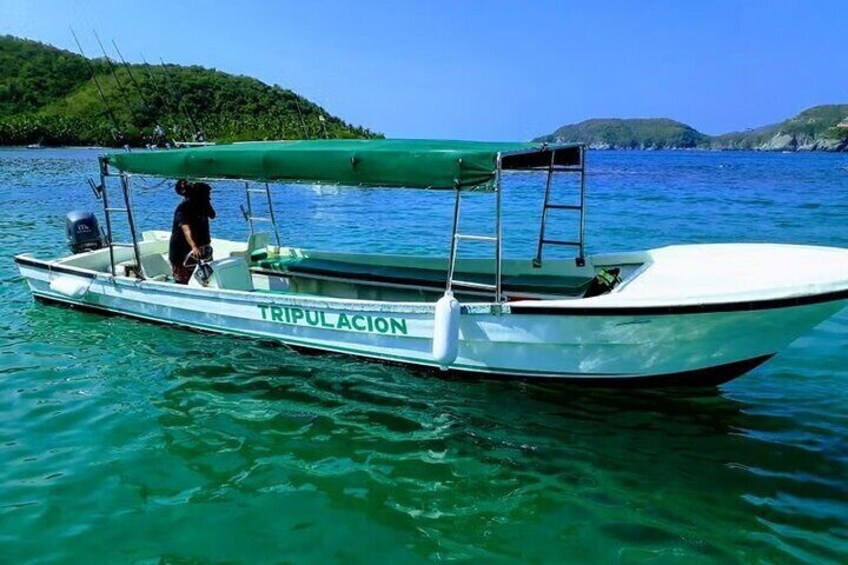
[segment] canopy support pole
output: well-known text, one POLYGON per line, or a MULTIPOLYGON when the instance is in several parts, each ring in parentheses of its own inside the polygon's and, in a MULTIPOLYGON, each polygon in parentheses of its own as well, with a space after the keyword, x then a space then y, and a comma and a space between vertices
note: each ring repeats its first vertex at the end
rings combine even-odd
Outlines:
POLYGON ((130 178, 128 174, 124 173, 121 176, 121 186, 124 198, 130 234, 132 239, 132 243, 136 264, 138 269, 138 273, 142 279, 146 278, 141 261, 141 256, 136 229, 131 200, 131 191, 130 178))
POLYGON ((451 292, 455 286, 473 290, 493 292, 495 302, 499 303, 503 301, 502 290, 502 207, 501 172, 501 158, 499 153, 497 160, 497 166, 495 178, 496 204, 495 235, 464 234, 459 232, 462 193, 462 189, 458 184, 455 188, 455 200, 452 230, 452 236, 446 288, 446 292, 451 292), (458 257, 458 247, 460 240, 465 240, 494 243, 495 247, 494 267, 494 284, 472 281, 465 281, 456 279, 456 265, 458 257))
POLYGON ((585 265, 585 146, 581 145, 579 149, 579 155, 580 161, 579 168, 557 169, 556 164, 556 150, 551 150, 551 157, 547 172, 543 204, 540 223, 539 239, 537 246, 537 252, 532 262, 534 268, 541 268, 544 245, 568 246, 577 248, 576 264, 581 267, 585 265), (546 236, 548 214, 550 210, 564 210, 578 213, 578 238, 573 241, 569 240, 551 239, 546 236), (551 194, 553 182, 553 176, 555 172, 576 172, 579 176, 579 204, 561 204, 551 203, 551 194))
POLYGON ((246 202, 247 208, 242 210, 246 220, 248 221, 251 235, 255 234, 255 222, 260 221, 269 222, 272 226, 278 247, 281 247, 281 240, 276 220, 271 195, 270 185, 267 181, 263 184, 263 188, 251 188, 250 182, 245 181, 246 202), (251 193, 264 193, 266 200, 268 212, 268 217, 255 216, 253 210, 253 202, 251 197, 251 193))
POLYGON ((245 181, 245 186, 246 200, 247 210, 245 214, 245 217, 249 224, 250 235, 253 235, 254 231, 254 226, 252 210, 252 203, 250 195, 251 191, 249 182, 245 181))
POLYGON ((277 248, 281 247, 281 242, 279 232, 275 218, 275 214, 272 202, 270 186, 266 181, 265 186, 266 195, 271 221, 274 228, 275 237, 277 244, 277 248))
POLYGON ((496 266, 495 283, 496 287, 495 294, 495 301, 499 303, 503 301, 502 292, 502 201, 501 164, 501 155, 498 153, 497 161, 497 165, 495 181, 496 199, 496 266))
POLYGON ((109 248, 110 270, 112 277, 116 275, 115 261, 114 256, 114 248, 112 244, 113 239, 110 210, 108 198, 107 179, 109 175, 108 168, 108 163, 105 158, 100 157, 100 195, 102 199, 104 213, 104 217, 106 225, 106 242, 109 248))
POLYGON ((533 266, 537 268, 541 268, 543 246, 545 239, 545 232, 547 216, 547 212, 549 208, 550 196, 554 168, 555 156, 555 152, 551 151, 551 156, 550 163, 547 171, 544 198, 541 218, 540 223, 540 231, 536 255, 533 261, 533 266))
POLYGON ((119 177, 124 204, 123 208, 110 206, 109 201, 108 179, 110 176, 107 158, 100 158, 100 176, 101 182, 100 187, 96 187, 99 195, 102 199, 104 215, 106 226, 106 241, 109 250, 110 272, 113 277, 117 276, 117 267, 115 259, 115 247, 132 248, 138 277, 142 279, 146 278, 142 267, 140 250, 132 207, 130 176, 128 173, 120 172, 119 177), (133 242, 129 243, 116 242, 114 237, 112 217, 112 213, 122 213, 126 214, 130 235, 133 242))
POLYGON ((448 292, 452 291, 455 270, 458 242, 458 231, 461 202, 461 191, 459 187, 456 187, 455 192, 455 201, 453 217, 450 254, 447 284, 446 291, 448 292))
POLYGON ((585 199, 585 176, 586 164, 585 160, 586 154, 586 147, 581 144, 580 149, 580 217, 579 238, 580 244, 578 257, 576 259, 577 266, 585 266, 585 216, 586 212, 585 199))

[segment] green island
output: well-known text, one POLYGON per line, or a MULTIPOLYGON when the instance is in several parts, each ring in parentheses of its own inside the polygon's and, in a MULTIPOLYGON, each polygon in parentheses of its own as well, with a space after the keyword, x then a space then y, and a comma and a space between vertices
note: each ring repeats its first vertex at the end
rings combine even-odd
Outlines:
POLYGON ((38 42, 9 36, 0 36, 0 145, 27 145, 64 146, 68 145, 139 146, 175 141, 198 141, 198 131, 206 141, 228 142, 247 140, 310 138, 369 138, 382 136, 365 128, 349 124, 308 99, 278 85, 270 86, 254 78, 233 75, 199 66, 124 64, 115 56, 85 60, 83 56, 38 42), (107 100, 104 105, 89 69, 90 65, 107 100))
POLYGON ((723 150, 798 151, 848 151, 848 104, 816 105, 783 122, 744 131, 712 136, 703 133, 686 124, 666 118, 614 119, 591 119, 579 123, 562 126, 550 134, 536 138, 537 141, 558 142, 584 142, 597 149, 700 149, 723 150))

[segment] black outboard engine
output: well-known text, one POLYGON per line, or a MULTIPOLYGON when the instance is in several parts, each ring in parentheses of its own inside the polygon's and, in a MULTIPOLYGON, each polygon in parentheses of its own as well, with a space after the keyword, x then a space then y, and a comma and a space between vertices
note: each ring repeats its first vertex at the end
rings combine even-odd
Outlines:
POLYGON ((90 212, 80 211, 72 211, 66 215, 66 231, 68 239, 68 243, 72 253, 76 254, 103 248, 103 238, 96 218, 94 214, 90 212))

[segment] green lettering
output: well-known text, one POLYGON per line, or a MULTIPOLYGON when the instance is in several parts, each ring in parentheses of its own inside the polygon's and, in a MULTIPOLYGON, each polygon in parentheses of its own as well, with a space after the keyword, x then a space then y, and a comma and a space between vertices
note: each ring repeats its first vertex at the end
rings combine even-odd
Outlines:
POLYGON ((282 315, 283 317, 283 312, 281 307, 274 305, 273 304, 270 308, 271 320, 281 322, 283 321, 282 315))
POLYGON ((326 313, 322 311, 321 313, 320 311, 320 318, 321 326, 327 328, 335 328, 335 326, 327 322, 326 317, 326 313))
POLYGON ((298 308, 292 308, 291 311, 292 323, 297 324, 300 319, 303 319, 304 315, 304 313, 302 309, 298 308))
POLYGON ((407 329, 406 320, 401 320, 390 318, 389 320, 391 324, 391 330, 393 334, 399 334, 407 335, 407 329))
POLYGON ((352 324, 354 328, 358 331, 365 331, 366 329, 365 322, 365 318, 361 315, 354 315, 351 319, 352 324))
POLYGON ((317 326, 319 323, 319 316, 317 312, 310 310, 306 310, 306 321, 309 325, 313 326, 317 326), (314 319, 312 318, 314 314, 314 319))
POLYGON ((286 323, 292 323, 290 313, 290 308, 286 307, 283 307, 283 311, 285 318, 286 323))
POLYGON ((379 317, 375 319, 374 324, 376 328, 379 333, 386 333, 389 329, 389 323, 385 318, 379 317))
POLYGON ((267 305, 260 305, 262 304, 256 306, 261 310, 261 315, 263 320, 267 319, 267 313, 266 315, 267 309, 270 307, 267 305))
POLYGON ((373 319, 371 316, 367 316, 366 319, 367 322, 368 332, 374 332, 373 319))
POLYGON ((339 313, 337 321, 337 329, 352 329, 350 321, 345 313, 339 313))

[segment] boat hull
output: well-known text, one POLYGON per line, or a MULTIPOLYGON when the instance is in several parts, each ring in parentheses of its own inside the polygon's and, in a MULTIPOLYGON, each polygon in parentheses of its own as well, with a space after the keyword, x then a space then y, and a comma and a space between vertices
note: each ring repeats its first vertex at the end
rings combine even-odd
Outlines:
MULTIPOLYGON (((649 384, 701 385, 722 383, 755 367, 845 305, 845 295, 804 302, 771 303, 768 308, 727 309, 723 311, 683 312, 625 309, 597 314, 567 307, 547 312, 535 312, 508 305, 469 304, 462 307, 458 358, 450 366, 450 371, 522 378, 533 377, 616 385, 626 382, 649 384)), ((173 325, 281 342, 292 346, 351 354, 375 359, 436 368, 431 355, 434 304, 373 302, 290 295, 201 289, 50 267, 47 263, 18 258, 20 269, 37 298, 173 325)))

